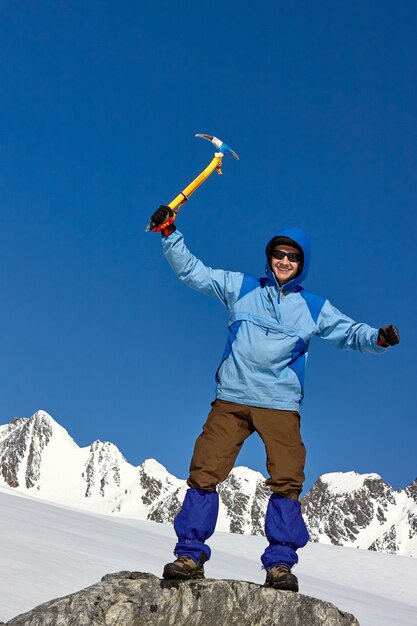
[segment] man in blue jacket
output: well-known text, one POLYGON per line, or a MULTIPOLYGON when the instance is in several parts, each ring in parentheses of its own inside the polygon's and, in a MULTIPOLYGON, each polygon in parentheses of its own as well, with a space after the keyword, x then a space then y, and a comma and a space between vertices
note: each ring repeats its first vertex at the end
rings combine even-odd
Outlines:
MULTIPOLYGON (((229 335, 220 365, 216 374, 217 386, 216 397, 202 433, 197 439, 190 467, 187 492, 181 510, 175 518, 174 525, 178 540, 174 552, 177 559, 165 566, 163 576, 167 579, 191 579, 204 577, 204 562, 210 558, 210 548, 205 542, 214 532, 218 513, 219 501, 216 485, 226 479, 246 438, 254 432, 258 433, 265 444, 269 477, 266 483, 272 491, 266 514, 265 533, 269 544, 260 558, 267 574, 265 585, 284 590, 298 591, 298 580, 290 570, 298 561, 297 550, 308 542, 308 532, 303 519, 299 499, 304 479, 305 449, 301 438, 299 408, 303 397, 304 373, 311 338, 316 334, 339 348, 378 353, 399 342, 399 332, 393 325, 375 329, 363 323, 357 323, 333 307, 329 301, 304 289, 302 284, 308 273, 310 258, 310 240, 300 228, 287 228, 280 231, 268 242, 266 249, 266 276, 259 278, 238 272, 218 270, 207 267, 186 248, 183 237, 172 224, 162 232, 163 252, 178 278, 192 288, 220 299, 229 311, 229 335)), ((151 218, 155 225, 162 224, 173 212, 162 205, 151 218)))

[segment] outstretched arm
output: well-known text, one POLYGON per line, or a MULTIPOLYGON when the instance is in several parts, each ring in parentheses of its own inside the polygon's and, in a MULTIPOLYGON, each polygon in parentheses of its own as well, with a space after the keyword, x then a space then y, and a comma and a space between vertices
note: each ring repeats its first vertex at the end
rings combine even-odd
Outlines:
POLYGON ((327 300, 322 308, 317 321, 319 336, 338 348, 354 350, 363 352, 378 353, 384 352, 386 347, 399 342, 399 332, 395 329, 397 334, 388 333, 390 339, 386 340, 386 332, 384 335, 384 329, 393 327, 384 327, 380 329, 373 328, 367 324, 363 323, 358 323, 342 313, 337 309, 327 300))

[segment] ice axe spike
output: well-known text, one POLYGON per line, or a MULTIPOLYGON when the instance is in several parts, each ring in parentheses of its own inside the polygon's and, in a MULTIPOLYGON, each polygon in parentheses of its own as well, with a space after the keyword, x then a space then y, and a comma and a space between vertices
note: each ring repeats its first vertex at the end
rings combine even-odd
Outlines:
POLYGON ((212 143, 217 150, 212 160, 206 168, 179 194, 167 205, 170 208, 174 211, 174 215, 163 223, 157 226, 151 221, 146 228, 144 232, 159 232, 169 227, 175 220, 180 207, 188 200, 190 196, 213 172, 216 168, 219 174, 221 174, 221 166, 223 157, 226 153, 230 152, 235 159, 239 160, 238 156, 229 146, 219 139, 211 135, 203 134, 196 134, 196 137, 200 137, 206 139, 212 143))

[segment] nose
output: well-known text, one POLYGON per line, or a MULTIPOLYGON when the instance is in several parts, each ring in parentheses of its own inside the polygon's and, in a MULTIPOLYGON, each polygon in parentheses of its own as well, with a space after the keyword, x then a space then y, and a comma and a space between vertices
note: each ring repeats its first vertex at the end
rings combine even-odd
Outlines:
POLYGON ((285 264, 288 265, 289 263, 289 261, 288 254, 284 252, 285 256, 280 261, 281 264, 285 264))

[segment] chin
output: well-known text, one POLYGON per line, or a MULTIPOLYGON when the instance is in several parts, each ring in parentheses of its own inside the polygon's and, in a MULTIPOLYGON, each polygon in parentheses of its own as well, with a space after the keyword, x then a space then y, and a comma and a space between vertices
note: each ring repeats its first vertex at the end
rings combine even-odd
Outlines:
POLYGON ((294 276, 290 276, 282 277, 275 275, 277 276, 275 276, 277 280, 280 284, 284 284, 290 281, 293 277, 294 276))

